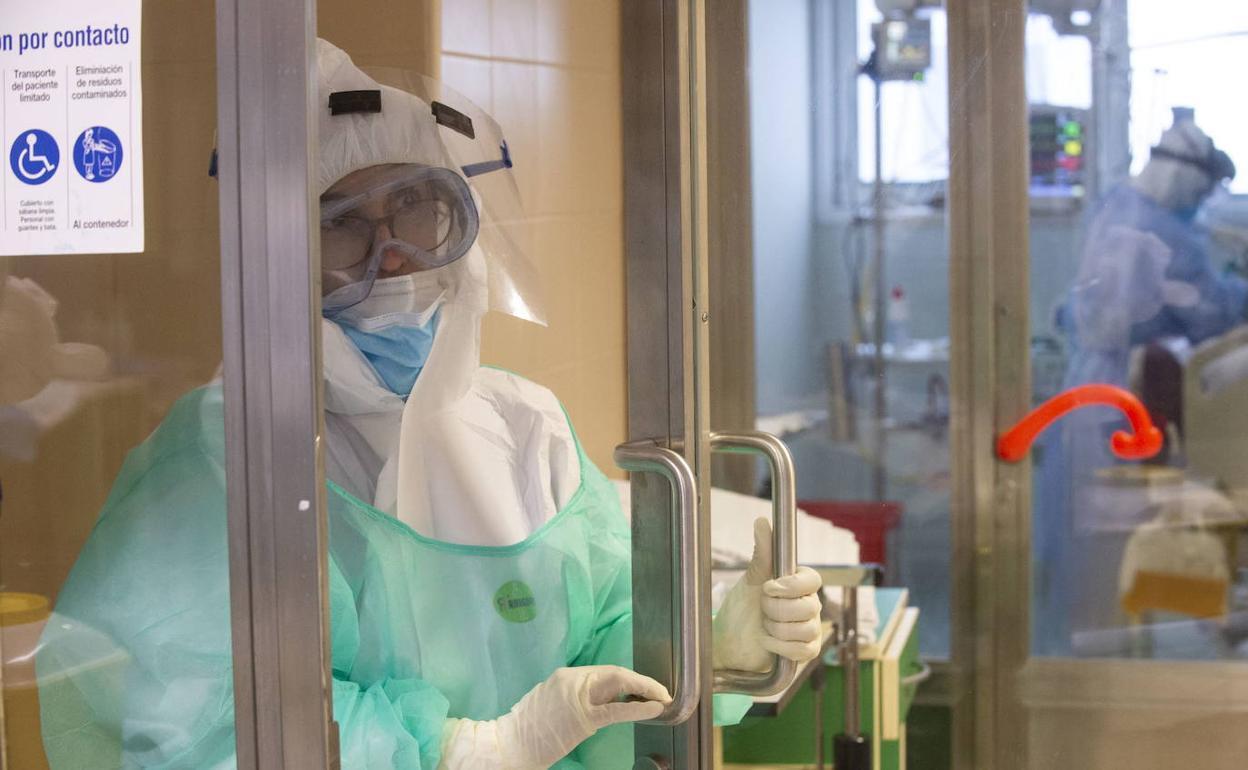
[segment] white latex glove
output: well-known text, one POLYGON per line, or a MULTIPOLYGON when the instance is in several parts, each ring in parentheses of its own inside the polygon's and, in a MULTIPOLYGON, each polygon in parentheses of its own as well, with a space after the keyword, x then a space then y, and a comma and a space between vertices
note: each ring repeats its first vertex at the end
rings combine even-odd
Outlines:
POLYGON ((763 672, 771 669, 773 653, 797 662, 805 662, 817 656, 821 648, 820 602, 817 593, 822 583, 819 573, 802 565, 794 575, 773 579, 772 529, 768 518, 758 518, 754 525, 755 545, 752 559, 746 572, 730 590, 714 620, 713 631, 713 661, 715 668, 763 672))
POLYGON ((672 699, 665 687, 655 680, 620 666, 599 665, 558 669, 546 680, 532 689, 507 714, 490 721, 449 719, 443 734, 440 770, 544 770, 565 756, 599 729, 612 724, 654 719, 672 699), (645 700, 622 700, 631 696, 645 700))

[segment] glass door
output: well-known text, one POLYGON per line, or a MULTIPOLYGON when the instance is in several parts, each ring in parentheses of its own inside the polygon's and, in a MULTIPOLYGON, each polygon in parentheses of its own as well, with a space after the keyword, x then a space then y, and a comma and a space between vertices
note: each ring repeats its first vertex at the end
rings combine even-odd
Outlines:
MULTIPOLYGON (((662 726, 611 726, 531 763, 598 768, 632 767, 634 754, 670 756, 678 767, 708 767, 713 754, 701 731, 710 725, 710 666, 693 675, 709 648, 689 650, 670 621, 683 613, 684 627, 710 631, 700 593, 672 580, 703 560, 699 553, 681 562, 698 537, 674 537, 670 484, 618 446, 643 437, 670 439, 686 523, 693 523, 688 468, 700 463, 689 426, 694 423, 693 314, 680 298, 692 295, 691 218, 688 214, 689 154, 662 158, 664 141, 688 142, 690 15, 685 3, 451 3, 367 4, 321 1, 318 8, 319 56, 330 55, 317 98, 353 91, 379 92, 379 112, 359 112, 321 113, 319 150, 326 207, 363 166, 404 161, 462 171, 473 189, 481 242, 446 266, 412 274, 417 286, 443 275, 451 279, 415 301, 437 305, 432 347, 406 400, 343 378, 360 360, 333 340, 369 344, 368 303, 326 317, 322 327, 331 569, 351 591, 331 598, 331 638, 359 636, 359 648, 334 648, 334 675, 343 767, 359 762, 373 729, 390 729, 389 710, 373 708, 377 698, 404 716, 399 726, 420 739, 422 753, 441 749, 450 765, 493 766, 520 759, 533 747, 475 739, 495 723, 538 736, 582 728, 580 686, 549 694, 560 678, 610 664, 652 675, 686 705, 705 693, 705 710, 671 705, 662 726), (392 134, 353 133, 352 127, 403 119, 409 107, 418 119, 432 113, 450 158, 429 158, 430 144, 402 145, 397 158, 377 151, 392 134), (636 88, 653 95, 669 85, 684 94, 667 119, 628 123, 636 88), (624 67, 626 45, 656 45, 668 52, 636 70, 624 67), (494 180, 512 181, 522 208, 496 206, 494 180), (629 20, 661 7, 663 28, 642 34, 629 20), (628 181, 656 171, 666 181, 634 197, 628 181), (391 477, 388 499, 385 463, 395 461, 401 478, 420 478, 418 493, 391 477), (634 279, 651 288, 654 304, 634 312, 634 279), (541 291, 518 279, 522 251, 541 291), (637 250, 630 229, 640 224, 654 241, 637 250), (422 91, 420 75, 436 77, 445 91, 422 91), (673 722, 691 725, 680 739, 669 740, 673 722), (338 709, 343 690, 363 708, 338 709), (508 250, 486 239, 506 230, 508 250), (621 465, 636 471, 631 486, 621 465)), ((323 260, 337 216, 322 222, 323 260)), ((402 285, 402 274, 379 286, 402 285)))
MULTIPOLYGON (((711 420, 749 424, 779 437, 794 458, 800 563, 814 565, 861 563, 879 568, 879 582, 861 592, 857 616, 871 701, 878 705, 905 697, 908 717, 885 719, 863 703, 858 731, 873 752, 875 767, 945 767, 949 762, 950 683, 960 661, 958 626, 966 621, 959 564, 960 514, 953 502, 954 433, 951 418, 952 338, 957 320, 950 304, 948 23, 946 11, 932 3, 899 21, 885 15, 874 2, 752 1, 721 8, 707 30, 711 420), (882 659, 896 660, 904 685, 885 693, 871 678, 882 659)), ((841 666, 827 666, 828 684, 801 689, 794 709, 761 708, 742 729, 725 728, 725 760, 731 763, 794 764, 832 760, 845 714, 841 666)), ((713 467, 713 528, 745 508, 745 500, 774 493, 773 475, 763 465, 713 467)), ((835 586, 825 589, 827 619, 840 624, 845 603, 835 586)))
MULTIPOLYGON (((235 700, 232 629, 240 630, 247 579, 232 595, 227 484, 236 491, 241 450, 226 426, 227 413, 241 426, 244 379, 236 368, 223 384, 223 324, 242 336, 256 327, 238 317, 221 289, 222 252, 237 252, 238 212, 222 211, 223 185, 238 184, 237 175, 217 164, 218 116, 231 110, 217 88, 234 65, 235 47, 219 48, 213 5, 127 2, 95 7, 69 4, 7 12, 3 51, 5 85, 0 117, 5 154, 0 252, 0 572, 0 646, 3 650, 4 758, 10 768, 116 767, 146 765, 209 766, 235 756, 235 700)), ((316 393, 307 377, 288 386, 292 403, 316 393)), ((246 424, 258 428, 266 413, 253 410, 246 424)), ((300 452, 300 436, 290 434, 289 450, 300 452)), ((311 430, 301 446, 312 458, 311 430)))
MULTIPOLYGON (((708 768, 719 764, 810 762, 852 742, 896 766, 905 757, 905 739, 895 721, 890 736, 878 727, 838 730, 818 715, 823 706, 840 700, 841 688, 824 686, 825 659, 836 654, 834 632, 845 606, 837 586, 827 590, 822 627, 812 640, 814 660, 775 665, 773 682, 752 682, 717 665, 718 623, 727 613, 735 581, 752 558, 752 529, 757 516, 773 520, 775 569, 792 572, 798 565, 857 566, 864 558, 843 521, 797 511, 802 483, 826 490, 807 507, 857 508, 869 529, 896 526, 898 505, 884 499, 900 457, 922 451, 928 434, 908 424, 901 454, 886 460, 880 447, 886 416, 863 405, 861 438, 831 447, 861 461, 852 468, 829 462, 826 383, 808 381, 824 355, 815 322, 855 316, 820 304, 818 293, 837 279, 835 266, 815 266, 814 175, 809 167, 812 134, 832 127, 829 104, 813 95, 809 73, 817 64, 858 99, 855 79, 844 75, 846 59, 854 66, 859 40, 833 17, 853 16, 801 3, 676 2, 629 3, 625 15, 624 62, 636 76, 624 83, 625 173, 629 319, 629 444, 622 448, 633 474, 635 654, 638 670, 683 685, 682 675, 699 682, 697 709, 686 719, 647 724, 636 729, 638 767, 708 768), (697 511, 695 532, 673 531, 672 522, 686 515, 662 471, 672 478, 687 473, 697 511), (755 392, 772 402, 787 387, 802 393, 760 421, 755 392), (785 427, 786 418, 823 410, 816 426, 785 427), (821 57, 833 29, 840 33, 836 65, 821 57), (689 533, 702 540, 696 553, 684 555, 689 533), (809 442, 782 441, 775 433, 805 434, 809 442), (799 377, 779 363, 796 359, 804 367, 799 377), (817 23, 828 34, 807 46, 817 23), (687 582, 690 561, 701 565, 692 583, 687 582), (798 446, 808 450, 794 472, 798 446), (825 120, 804 125, 819 109, 825 120), (694 628, 684 619, 693 601, 694 628)), ((882 389, 878 345, 859 337, 843 345, 865 402, 882 389)), ((842 234, 867 230, 855 197, 840 197, 844 220, 821 231, 820 258, 842 234)), ((890 396, 907 411, 906 392, 931 369, 947 369, 939 345, 890 396)), ((891 629, 905 621, 912 631, 918 614, 900 590, 892 593, 891 629)), ((926 535, 940 541, 940 489, 925 502, 926 535)), ((863 623, 863 631, 883 650, 882 624, 863 623)), ((878 606, 867 588, 861 618, 873 617, 878 606)), ((900 634, 916 660, 919 637, 900 634)), ((929 212, 920 226, 940 230, 939 218, 929 212)), ((836 180, 861 192, 858 176, 836 180)), ((874 562, 883 537, 868 544, 874 562)), ((939 478, 939 455, 928 470, 939 478)), ((854 291, 869 292, 865 275, 854 291)))
POLYGON ((209 174, 217 107, 214 20, 211 6, 131 3, 77 13, 65 7, 25 11, 22 38, 1 54, 6 74, 0 117, 4 150, 0 282, 0 642, 3 652, 4 754, 10 769, 171 763, 192 755, 213 762, 233 752, 233 719, 212 713, 183 732, 166 696, 177 692, 178 709, 195 709, 232 697, 229 675, 204 680, 204 671, 229 671, 231 654, 221 383, 216 377, 222 358, 218 187, 209 174), (202 548, 198 567, 162 540, 170 528, 187 528, 202 548), (76 41, 63 30, 108 29, 113 46, 88 38, 76 41), (166 657, 193 639, 196 645, 185 656, 166 657), (189 442, 204 446, 202 454, 177 451, 189 442), (160 427, 167 414, 181 415, 178 425, 160 427))
POLYGON ((313 37, 303 3, 137 3, 67 4, 23 10, 0 38, 6 80, 0 118, 5 153, 0 264, 0 644, 3 654, 3 765, 10 768, 173 766, 324 766, 328 762, 330 726, 323 609, 324 524, 316 474, 317 419, 308 153, 307 53, 313 37))
POLYGON ((830 633, 811 615, 810 653, 799 662, 766 652, 758 671, 742 669, 723 648, 724 627, 713 624, 733 615, 734 586, 760 551, 772 557, 766 568, 774 578, 798 571, 799 534, 792 455, 781 440, 756 427, 748 397, 755 386, 743 356, 718 356, 716 350, 754 344, 748 307, 750 246, 749 200, 739 183, 749 175, 749 117, 746 111, 747 3, 708 4, 697 0, 664 0, 623 5, 623 62, 632 76, 624 82, 625 226, 628 314, 628 442, 616 449, 616 457, 632 474, 634 662, 638 670, 671 684, 675 701, 659 718, 635 728, 636 768, 713 768, 725 761, 723 734, 715 728, 739 724, 759 699, 783 700, 802 690, 830 633), (760 495, 750 483, 757 464, 769 481, 760 495), (759 517, 771 520, 770 531, 754 527, 759 517))
POLYGON ((1032 451, 1030 657, 1018 673, 1030 767, 1164 767, 1179 762, 1210 768, 1238 767, 1246 747, 1240 728, 1248 705, 1242 460, 1236 416, 1245 406, 1244 371, 1233 363, 1242 356, 1248 282, 1244 280, 1245 159, 1240 106, 1224 98, 1217 74, 1248 59, 1248 49, 1236 32, 1248 24, 1244 10, 1213 2, 1176 7, 1132 0, 1067 11, 1032 3, 1025 25, 1026 92, 1030 143, 1030 312, 1034 392, 1104 383, 1123 388, 1140 401, 1165 437, 1159 453, 1142 461, 1124 461, 1110 449, 1110 437, 1128 423, 1118 411, 1101 406, 1081 410, 1051 428, 1032 451))

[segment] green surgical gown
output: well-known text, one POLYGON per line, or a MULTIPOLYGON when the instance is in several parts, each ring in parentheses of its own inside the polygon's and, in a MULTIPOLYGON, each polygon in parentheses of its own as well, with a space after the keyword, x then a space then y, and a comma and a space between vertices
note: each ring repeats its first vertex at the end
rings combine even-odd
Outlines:
MULTIPOLYGON (((578 441, 581 482, 569 503, 527 540, 505 547, 464 546, 432 540, 329 483, 329 571, 334 714, 340 730, 342 765, 347 770, 431 770, 438 765, 440 741, 446 718, 492 719, 507 712, 525 693, 561 665, 632 664, 630 532, 613 487, 585 455, 578 441)), ((37 653, 44 744, 53 770, 89 768, 230 768, 235 766, 222 400, 220 385, 210 385, 182 397, 152 436, 129 455, 91 535, 61 592, 37 653)), ((627 768, 632 766, 631 725, 603 729, 555 767, 559 768, 627 768)), ((717 698, 716 712, 722 722, 737 722, 750 701, 717 698)))

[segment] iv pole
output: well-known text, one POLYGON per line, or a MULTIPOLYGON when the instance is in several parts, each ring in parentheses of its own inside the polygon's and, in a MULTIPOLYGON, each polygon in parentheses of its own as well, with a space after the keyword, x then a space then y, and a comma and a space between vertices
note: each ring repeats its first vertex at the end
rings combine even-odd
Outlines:
POLYGON ((874 171, 873 194, 873 243, 874 317, 873 321, 875 390, 874 397, 875 457, 873 472, 873 493, 875 501, 884 501, 886 494, 885 445, 887 434, 885 422, 887 417, 886 366, 884 347, 886 332, 887 294, 886 290, 885 255, 884 188, 882 174, 882 81, 874 71, 871 75, 874 85, 874 171))

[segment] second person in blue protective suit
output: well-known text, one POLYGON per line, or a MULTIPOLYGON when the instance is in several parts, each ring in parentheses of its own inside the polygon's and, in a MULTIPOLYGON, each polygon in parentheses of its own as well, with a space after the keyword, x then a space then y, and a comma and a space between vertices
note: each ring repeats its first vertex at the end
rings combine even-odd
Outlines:
MULTIPOLYGON (((555 395, 518 375, 479 366, 481 318, 489 308, 537 321, 541 314, 507 225, 517 222, 509 147, 489 116, 435 82, 399 74, 367 76, 341 51, 322 41, 318 46, 323 344, 333 701, 344 769, 353 770, 431 770, 435 768, 631 768, 631 722, 658 716, 670 696, 660 683, 632 671, 631 535, 613 487, 588 459, 555 395)), ((222 391, 213 383, 180 399, 149 439, 130 454, 56 604, 37 655, 44 743, 52 768, 226 768, 235 766, 222 391)), ((820 650, 818 575, 810 570, 771 581, 768 533, 762 530, 752 570, 730 593, 715 630, 715 660, 724 667, 766 671, 774 654, 807 661, 820 650)), ((715 698, 722 721, 738 720, 749 700, 715 698)))
MULTIPOLYGON (((1114 189, 1104 199, 1089 226, 1080 269, 1065 303, 1058 309, 1058 326, 1067 336, 1071 353, 1063 387, 1094 383, 1126 386, 1132 350, 1149 342, 1178 337, 1195 345, 1244 322, 1248 285, 1241 277, 1222 273, 1210 260, 1208 232, 1196 222, 1196 211, 1218 186, 1235 175, 1234 164, 1190 118, 1179 119, 1165 132, 1140 174, 1114 189)), ((1098 610, 1083 611, 1096 593, 1094 583, 1114 582, 1118 565, 1111 555, 1086 546, 1097 538, 1078 535, 1097 530, 1098 502, 1089 495, 1097 472, 1116 463, 1109 449, 1109 435, 1126 426, 1120 415, 1109 410, 1085 409, 1068 416, 1043 439, 1036 486, 1035 525, 1037 573, 1035 631, 1042 654, 1068 653, 1072 631, 1081 625, 1080 616, 1096 618, 1098 610)))

